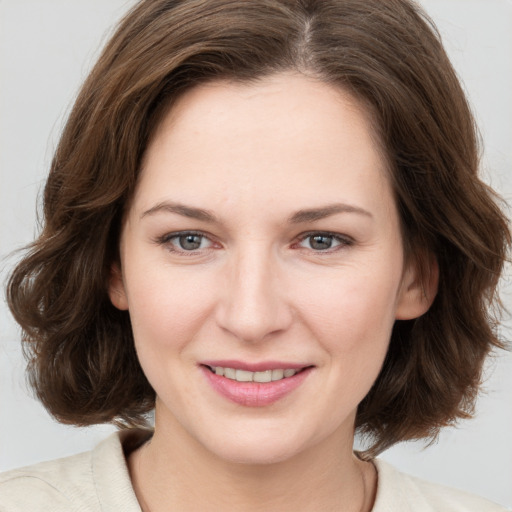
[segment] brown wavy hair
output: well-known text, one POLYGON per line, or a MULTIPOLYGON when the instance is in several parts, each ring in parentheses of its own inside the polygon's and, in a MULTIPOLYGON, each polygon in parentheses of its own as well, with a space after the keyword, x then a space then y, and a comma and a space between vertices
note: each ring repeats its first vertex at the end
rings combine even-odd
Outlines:
POLYGON ((295 70, 355 94, 370 109, 387 157, 401 220, 406 251, 428 275, 428 253, 436 257, 439 267, 439 290, 430 311, 416 320, 396 322, 382 371, 358 410, 356 428, 371 439, 367 458, 402 440, 435 437, 441 427, 471 415, 480 383, 483 361, 492 348, 502 346, 496 335, 492 306, 499 303, 495 291, 511 240, 507 220, 498 206, 498 198, 477 176, 479 160, 477 131, 465 96, 433 24, 414 2, 405 0, 142 0, 125 16, 82 87, 60 139, 45 188, 42 232, 9 277, 7 295, 12 314, 22 327, 30 381, 43 405, 61 422, 82 425, 109 422, 140 426, 154 405, 155 394, 138 364, 128 312, 116 310, 106 294, 112 263, 117 261, 121 218, 136 188, 141 159, 149 140, 163 113, 185 91, 207 81, 225 79, 249 83, 277 72, 295 70))

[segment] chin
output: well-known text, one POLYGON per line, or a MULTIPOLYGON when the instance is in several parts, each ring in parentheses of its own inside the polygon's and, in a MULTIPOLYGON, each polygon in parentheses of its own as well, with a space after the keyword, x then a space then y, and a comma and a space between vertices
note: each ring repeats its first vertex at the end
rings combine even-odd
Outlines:
POLYGON ((277 464, 292 459, 300 453, 298 449, 273 440, 269 440, 269 442, 249 442, 229 443, 229 447, 225 444, 217 449, 212 450, 217 457, 227 462, 250 466, 277 464))
POLYGON ((308 437, 303 430, 294 432, 291 428, 284 429, 274 425, 266 425, 256 421, 259 425, 242 424, 235 429, 219 428, 215 431, 197 433, 196 440, 205 449, 216 458, 227 462, 246 465, 264 465, 280 463, 295 457, 308 446, 308 437))

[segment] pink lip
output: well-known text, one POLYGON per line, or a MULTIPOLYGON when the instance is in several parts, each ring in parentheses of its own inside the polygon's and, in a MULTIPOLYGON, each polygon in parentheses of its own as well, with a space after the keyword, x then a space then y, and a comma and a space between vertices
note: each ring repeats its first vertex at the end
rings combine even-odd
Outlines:
POLYGON ((213 360, 209 361, 200 361, 202 365, 213 367, 218 367, 239 369, 253 372, 280 369, 290 369, 299 370, 312 365, 308 364, 292 363, 280 361, 268 361, 256 363, 251 363, 235 360, 213 360))
MULTIPOLYGON (((311 372, 314 367, 308 367, 293 376, 276 381, 266 383, 246 382, 240 382, 217 375, 205 366, 199 366, 208 382, 216 392, 231 401, 237 404, 250 407, 263 407, 274 403, 291 393, 300 386, 311 372)), ((245 365, 242 368, 240 365, 228 364, 224 365, 217 361, 217 364, 207 366, 221 366, 231 368, 246 369, 249 371, 262 371, 265 369, 274 369, 283 368, 282 366, 270 368, 266 362, 263 369, 251 370, 255 365, 245 365)), ((297 369, 303 368, 303 366, 292 368, 297 369)), ((287 364, 284 368, 291 368, 287 364)))

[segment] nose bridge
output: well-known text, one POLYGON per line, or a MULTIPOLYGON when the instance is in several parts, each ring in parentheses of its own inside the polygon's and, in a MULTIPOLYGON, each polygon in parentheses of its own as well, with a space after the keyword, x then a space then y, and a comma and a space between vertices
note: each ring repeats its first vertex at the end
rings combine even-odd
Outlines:
POLYGON ((218 319, 222 328, 230 332, 238 338, 245 341, 255 341, 262 340, 268 335, 285 329, 290 321, 290 313, 278 285, 280 281, 280 264, 264 242, 254 241, 245 244, 234 253, 227 274, 226 288, 223 301, 219 309, 218 319))

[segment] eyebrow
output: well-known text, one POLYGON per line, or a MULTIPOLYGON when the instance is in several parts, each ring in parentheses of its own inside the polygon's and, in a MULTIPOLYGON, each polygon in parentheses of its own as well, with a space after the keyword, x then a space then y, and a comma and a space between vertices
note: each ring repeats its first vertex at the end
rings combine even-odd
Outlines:
POLYGON ((320 220, 335 214, 344 213, 353 213, 373 218, 373 215, 368 211, 362 208, 352 205, 340 203, 333 204, 318 208, 300 210, 290 216, 288 220, 289 224, 295 224, 315 221, 320 220))
POLYGON ((186 205, 180 203, 168 202, 164 201, 143 212, 140 217, 141 219, 147 216, 162 212, 173 213, 186 217, 206 222, 213 223, 217 223, 217 218, 211 211, 186 205))
MULTIPOLYGON (((350 213, 357 214, 372 218, 374 217, 370 212, 362 208, 352 205, 339 203, 332 204, 317 208, 299 210, 291 215, 287 221, 290 224, 296 224, 317 221, 339 213, 350 213)), ((210 223, 219 223, 217 217, 209 210, 190 206, 179 203, 164 201, 143 212, 140 217, 141 219, 147 216, 162 212, 172 213, 197 220, 210 223)))

